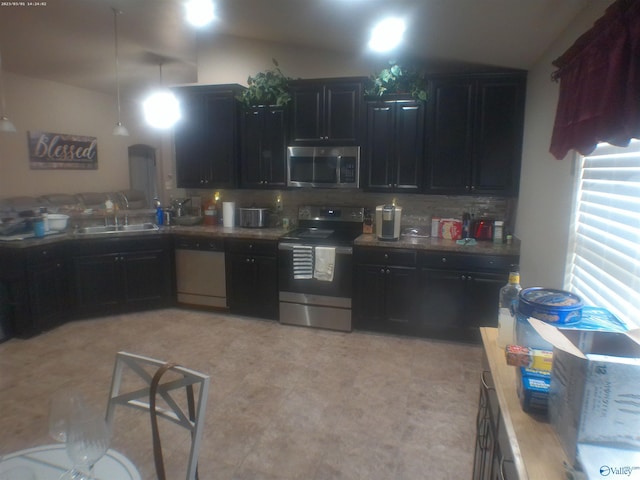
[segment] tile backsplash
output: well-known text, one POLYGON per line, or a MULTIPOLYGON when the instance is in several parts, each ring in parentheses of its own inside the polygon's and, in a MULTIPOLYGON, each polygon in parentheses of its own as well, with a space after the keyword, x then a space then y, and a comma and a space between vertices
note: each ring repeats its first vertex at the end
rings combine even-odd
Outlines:
MULTIPOLYGON (((280 214, 271 214, 273 226, 281 225, 282 218, 288 218, 293 225, 296 221, 298 206, 306 205, 359 206, 371 209, 372 215, 377 205, 392 203, 395 198, 397 204, 403 207, 402 226, 429 226, 432 216, 447 218, 461 218, 464 211, 471 213, 477 218, 482 216, 505 221, 505 229, 511 233, 515 224, 515 215, 518 199, 486 196, 453 196, 393 193, 374 193, 361 191, 324 189, 266 190, 243 190, 219 190, 222 201, 234 201, 238 207, 254 207, 270 208, 275 213, 277 197, 281 196, 282 210, 280 214)), ((209 190, 193 190, 186 192, 187 196, 198 196, 204 201, 211 198, 214 192, 209 190)))

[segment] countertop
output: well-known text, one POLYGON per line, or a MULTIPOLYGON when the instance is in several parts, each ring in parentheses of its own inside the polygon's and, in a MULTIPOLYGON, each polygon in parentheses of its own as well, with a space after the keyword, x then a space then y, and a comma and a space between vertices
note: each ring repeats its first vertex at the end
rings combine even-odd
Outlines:
MULTIPOLYGON (((207 225, 185 226, 171 225, 173 226, 162 226, 157 230, 138 232, 114 233, 106 235, 84 235, 76 234, 71 230, 46 236, 41 238, 32 237, 24 240, 6 241, 0 241, 0 248, 26 248, 35 246, 48 245, 63 241, 73 240, 78 241, 87 241, 106 238, 127 238, 173 234, 196 236, 209 236, 213 238, 232 238, 266 240, 276 241, 289 230, 281 228, 250 228, 213 226, 207 225)), ((387 241, 379 240, 375 234, 362 234, 353 242, 357 246, 424 250, 428 251, 440 251, 487 255, 519 255, 520 247, 520 241, 515 238, 511 244, 496 244, 490 241, 479 241, 474 245, 458 245, 456 241, 437 238, 403 237, 396 241, 387 241)))
POLYGON ((373 247, 378 247, 435 251, 443 251, 487 255, 520 255, 520 241, 514 238, 511 244, 502 243, 498 244, 491 241, 477 241, 475 245, 460 245, 454 240, 450 240, 439 238, 427 238, 419 237, 401 236, 399 240, 391 241, 379 240, 375 234, 362 234, 354 242, 356 246, 373 247))
POLYGON ((507 365, 504 352, 497 344, 497 328, 484 327, 480 329, 483 343, 497 395, 502 416, 511 447, 515 464, 520 480, 565 480, 564 464, 567 460, 559 440, 552 426, 543 418, 530 415, 522 410, 516 391, 516 372, 515 367, 507 365))

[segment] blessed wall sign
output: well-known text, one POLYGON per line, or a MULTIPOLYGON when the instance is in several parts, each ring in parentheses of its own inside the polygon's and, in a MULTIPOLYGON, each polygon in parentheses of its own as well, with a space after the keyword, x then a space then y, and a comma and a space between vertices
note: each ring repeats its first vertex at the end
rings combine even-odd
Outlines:
POLYGON ((28 137, 30 164, 30 169, 97 169, 97 137, 92 137, 43 132, 34 132, 28 131, 28 137))

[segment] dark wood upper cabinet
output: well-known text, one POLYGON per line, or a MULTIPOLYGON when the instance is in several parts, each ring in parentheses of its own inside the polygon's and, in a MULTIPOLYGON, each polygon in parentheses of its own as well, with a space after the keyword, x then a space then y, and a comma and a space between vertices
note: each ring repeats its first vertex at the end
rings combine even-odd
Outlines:
POLYGON ((291 83, 292 102, 291 111, 291 145, 360 145, 362 134, 362 101, 365 78, 350 78, 301 80, 296 80, 291 83))
POLYGON ((381 191, 414 192, 418 191, 421 185, 422 166, 424 161, 425 111, 425 102, 402 98, 369 100, 366 103, 366 115, 367 123, 365 148, 362 166, 365 189, 381 191))
POLYGON ((180 188, 233 188, 237 186, 240 148, 239 123, 240 117, 239 104, 235 97, 244 89, 238 85, 210 85, 204 86, 176 87, 174 91, 178 97, 181 105, 182 117, 174 129, 177 185, 180 188))
POLYGON ((427 128, 427 155, 424 192, 437 194, 485 194, 513 196, 518 194, 522 145, 526 77, 525 73, 449 75, 431 78, 427 128))
POLYGON ((248 188, 261 188, 282 187, 286 186, 287 112, 286 107, 270 106, 258 106, 243 109, 242 113, 241 134, 241 186, 248 188))

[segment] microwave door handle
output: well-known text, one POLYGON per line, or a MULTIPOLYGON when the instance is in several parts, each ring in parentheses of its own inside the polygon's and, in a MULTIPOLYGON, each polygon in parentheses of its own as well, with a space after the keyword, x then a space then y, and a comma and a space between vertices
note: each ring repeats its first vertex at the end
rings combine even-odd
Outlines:
POLYGON ((337 156, 336 169, 336 179, 338 184, 342 183, 341 182, 340 168, 342 161, 342 156, 340 155, 337 156))

